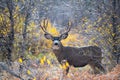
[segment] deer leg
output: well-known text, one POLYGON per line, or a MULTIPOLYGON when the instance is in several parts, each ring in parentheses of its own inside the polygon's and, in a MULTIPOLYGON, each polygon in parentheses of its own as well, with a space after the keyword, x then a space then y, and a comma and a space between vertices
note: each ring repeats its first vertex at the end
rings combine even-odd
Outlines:
POLYGON ((98 72, 98 71, 95 66, 94 64, 90 64, 90 66, 92 69, 91 73, 93 74, 97 74, 98 72))
POLYGON ((64 68, 62 75, 61 75, 59 80, 64 80, 64 78, 66 78, 69 71, 69 67, 68 66, 65 70, 64 68))
POLYGON ((102 63, 96 63, 95 66, 104 73, 106 72, 104 68, 101 64, 102 63))
POLYGON ((69 66, 66 70, 66 75, 67 75, 69 71, 69 66))
POLYGON ((69 67, 68 66, 65 70, 64 68, 63 74, 66 75, 67 75, 69 71, 69 67))

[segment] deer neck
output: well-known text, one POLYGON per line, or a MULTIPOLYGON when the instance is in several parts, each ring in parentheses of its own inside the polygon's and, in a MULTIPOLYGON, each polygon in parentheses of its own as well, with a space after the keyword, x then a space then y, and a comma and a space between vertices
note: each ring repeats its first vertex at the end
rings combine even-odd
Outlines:
POLYGON ((63 55, 60 54, 62 54, 64 46, 61 44, 59 49, 58 50, 54 50, 53 48, 53 52, 57 58, 63 55))

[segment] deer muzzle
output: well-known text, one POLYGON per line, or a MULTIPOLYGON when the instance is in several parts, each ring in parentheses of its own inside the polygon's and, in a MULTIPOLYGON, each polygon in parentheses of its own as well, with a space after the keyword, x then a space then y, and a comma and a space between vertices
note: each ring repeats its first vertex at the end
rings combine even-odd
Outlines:
POLYGON ((60 41, 58 40, 54 40, 53 43, 52 49, 54 50, 58 50, 60 47, 60 41))

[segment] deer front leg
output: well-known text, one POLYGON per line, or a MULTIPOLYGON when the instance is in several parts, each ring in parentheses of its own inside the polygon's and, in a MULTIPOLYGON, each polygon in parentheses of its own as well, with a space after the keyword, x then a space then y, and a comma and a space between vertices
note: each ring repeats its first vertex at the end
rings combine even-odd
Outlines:
POLYGON ((67 67, 66 71, 66 75, 67 75, 69 71, 69 67, 67 67))
POLYGON ((62 60, 61 63, 62 67, 64 71, 62 72, 66 75, 67 75, 69 71, 69 62, 68 64, 67 60, 62 60))
POLYGON ((62 76, 61 74, 60 80, 64 80, 62 79, 67 78, 67 73, 68 75, 69 69, 70 67, 68 62, 66 61, 68 60, 62 60, 61 63, 62 71, 63 69, 62 76))

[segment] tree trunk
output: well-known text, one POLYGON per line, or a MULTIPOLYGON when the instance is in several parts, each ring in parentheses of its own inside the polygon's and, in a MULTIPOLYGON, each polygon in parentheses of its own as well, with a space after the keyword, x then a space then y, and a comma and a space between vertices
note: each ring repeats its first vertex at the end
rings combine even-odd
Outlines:
POLYGON ((8 35, 9 40, 7 44, 8 44, 8 49, 7 47, 8 53, 7 57, 9 62, 13 61, 12 60, 12 52, 14 39, 14 25, 13 12, 13 1, 11 0, 6 0, 7 7, 9 11, 9 15, 10 23, 10 33, 8 35))
POLYGON ((120 7, 120 1, 118 0, 113 0, 112 4, 113 6, 113 14, 112 19, 113 31, 113 35, 114 33, 113 38, 113 50, 112 54, 115 55, 116 59, 117 57, 117 64, 119 60, 119 55, 120 51, 119 48, 120 50, 119 46, 120 44, 116 44, 118 40, 117 36, 118 37, 120 37, 119 34, 120 36, 120 32, 118 28, 120 27, 118 27, 120 24, 120 17, 119 19, 120 15, 120 9, 119 11, 120 7))

